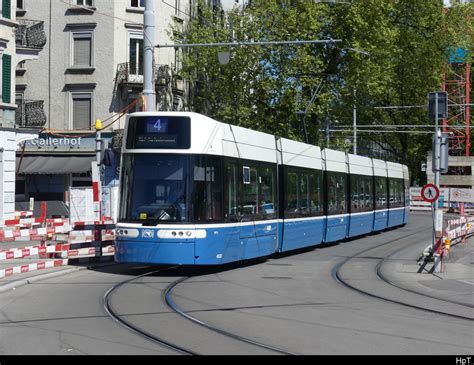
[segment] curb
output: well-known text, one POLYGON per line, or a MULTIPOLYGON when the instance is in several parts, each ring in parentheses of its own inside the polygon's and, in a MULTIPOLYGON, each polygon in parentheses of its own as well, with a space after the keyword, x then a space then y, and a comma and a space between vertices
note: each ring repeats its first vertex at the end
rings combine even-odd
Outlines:
POLYGON ((106 266, 115 265, 114 259, 113 261, 114 256, 107 256, 102 258, 101 257, 85 258, 78 258, 71 260, 68 266, 72 264, 87 264, 104 263, 104 265, 91 265, 80 267, 76 267, 70 268, 48 273, 44 273, 27 278, 21 279, 16 280, 2 285, 0 283, 0 293, 2 293, 10 290, 14 290, 25 285, 60 276, 84 270, 87 270, 93 267, 106 266))
POLYGON ((81 267, 79 268, 74 268, 66 269, 50 273, 41 274, 39 275, 33 276, 29 278, 16 280, 0 286, 0 293, 5 292, 10 290, 14 290, 19 287, 35 282, 55 277, 87 269, 87 267, 81 267))

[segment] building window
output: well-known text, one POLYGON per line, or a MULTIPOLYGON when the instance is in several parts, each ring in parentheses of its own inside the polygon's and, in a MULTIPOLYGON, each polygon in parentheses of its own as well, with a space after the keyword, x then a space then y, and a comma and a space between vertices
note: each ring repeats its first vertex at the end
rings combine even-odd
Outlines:
POLYGON ((143 34, 133 33, 129 37, 129 62, 130 66, 129 73, 133 75, 143 75, 143 34))
POLYGON ((17 10, 25 10, 25 3, 24 5, 25 0, 17 0, 16 3, 17 5, 16 6, 17 10))
POLYGON ((1 4, 2 6, 2 10, 1 8, 2 13, 2 17, 7 19, 11 19, 11 1, 9 0, 2 0, 1 4))
POLYGON ((10 103, 11 101, 11 55, 5 54, 3 54, 2 61, 2 102, 5 103, 10 103))
POLYGON ((145 0, 130 0, 130 6, 136 8, 141 8, 145 7, 145 0))
POLYGON ((72 65, 75 66, 87 67, 91 67, 93 63, 92 60, 92 32, 78 32, 76 33, 72 33, 73 47, 72 54, 72 65))
POLYGON ((88 92, 79 92, 71 94, 72 98, 72 130, 90 130, 92 125, 92 93, 88 92))
POLYGON ((83 6, 92 7, 94 6, 94 0, 76 0, 76 4, 79 6, 83 6))

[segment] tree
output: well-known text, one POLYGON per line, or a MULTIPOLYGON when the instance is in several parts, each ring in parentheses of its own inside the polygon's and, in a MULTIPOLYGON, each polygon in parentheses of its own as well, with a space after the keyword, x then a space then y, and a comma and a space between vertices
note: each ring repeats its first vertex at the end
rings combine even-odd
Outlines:
MULTIPOLYGON (((407 106, 426 105, 428 92, 440 89, 447 45, 455 39, 471 49, 474 37, 461 37, 463 30, 456 23, 473 6, 465 7, 460 5, 448 16, 443 10, 442 2, 435 0, 355 0, 350 3, 332 4, 309 1, 287 0, 254 0, 246 8, 223 14, 206 6, 204 1, 198 1, 198 15, 189 24, 185 33, 186 43, 246 41, 329 39, 343 39, 342 43, 321 45, 254 47, 234 47, 230 49, 232 54, 228 65, 220 65, 217 60, 217 48, 192 48, 185 53, 183 73, 194 85, 190 108, 225 122, 248 127, 286 137, 303 140, 301 111, 308 111, 304 116, 310 143, 325 146, 322 130, 326 124, 352 128, 352 110, 355 102, 358 113, 358 125, 372 125, 381 130, 382 125, 411 126, 427 124, 427 108, 379 109, 385 106, 407 106)), ((413 178, 418 177, 421 163, 431 145, 431 138, 428 134, 400 133, 359 134, 358 144, 375 143, 390 151, 397 161, 409 164, 413 178)), ((342 148, 351 132, 337 132, 332 135, 331 146, 342 148)), ((393 131, 410 132, 414 128, 398 127, 393 131)))

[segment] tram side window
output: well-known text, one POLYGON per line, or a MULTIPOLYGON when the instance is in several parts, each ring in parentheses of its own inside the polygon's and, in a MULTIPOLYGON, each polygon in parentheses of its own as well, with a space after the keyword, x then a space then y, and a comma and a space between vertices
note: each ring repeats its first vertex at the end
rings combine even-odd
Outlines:
POLYGON ((286 185, 285 194, 285 218, 295 217, 299 216, 298 191, 298 175, 296 171, 288 171, 286 175, 286 180, 285 187, 286 185))
POLYGON ((371 176, 366 176, 364 177, 365 191, 365 211, 369 211, 374 210, 374 196, 373 181, 373 177, 371 176))
POLYGON ((310 215, 310 210, 309 187, 309 175, 306 173, 300 173, 299 176, 299 184, 298 188, 300 193, 299 205, 300 213, 302 216, 306 216, 310 215))
POLYGON ((407 180, 404 180, 405 195, 404 198, 405 198, 404 203, 405 206, 409 205, 410 199, 410 182, 407 178, 407 180))
POLYGON ((317 171, 310 174, 310 186, 311 208, 311 216, 318 216, 323 215, 323 200, 322 175, 322 171, 317 171))
POLYGON ((241 178, 239 172, 240 171, 238 163, 235 161, 226 161, 225 165, 224 198, 224 210, 225 220, 229 222, 234 222, 238 220, 239 213, 241 212, 240 197, 240 184, 241 178))
POLYGON ((373 197, 372 176, 351 175, 350 180, 351 178, 351 212, 362 212, 369 211, 373 210, 373 197))
POLYGON ((343 214, 347 212, 346 205, 346 175, 342 173, 328 172, 327 177, 328 205, 328 215, 343 214))
POLYGON ((241 213, 243 221, 272 219, 276 217, 276 170, 275 166, 265 165, 267 164, 247 163, 243 162, 243 171, 247 171, 250 173, 242 178, 242 206, 241 213))
POLYGON ((399 206, 402 207, 405 205, 405 196, 404 183, 403 179, 399 179, 398 182, 398 188, 397 188, 399 199, 399 206))
POLYGON ((322 172, 305 169, 285 168, 285 218, 293 218, 307 216, 317 216, 323 214, 322 199, 322 172))
POLYGON ((376 210, 386 209, 387 207, 387 181, 386 177, 375 176, 375 188, 376 206, 376 210))
POLYGON ((222 209, 221 172, 221 158, 212 156, 197 156, 195 159, 193 174, 193 192, 192 196, 193 212, 194 221, 199 222, 219 221, 223 219, 222 209))
POLYGON ((259 168, 259 180, 261 201, 260 202, 260 212, 264 219, 272 219, 276 218, 277 214, 276 199, 276 169, 273 165, 272 167, 268 166, 261 165, 259 168))
POLYGON ((404 205, 404 195, 403 180, 399 179, 391 178, 390 177, 389 182, 390 208, 403 207, 404 205))
POLYGON ((360 182, 359 176, 355 175, 351 175, 350 178, 351 201, 351 212, 359 212, 360 210, 360 204, 359 185, 363 185, 364 184, 359 184, 360 182))

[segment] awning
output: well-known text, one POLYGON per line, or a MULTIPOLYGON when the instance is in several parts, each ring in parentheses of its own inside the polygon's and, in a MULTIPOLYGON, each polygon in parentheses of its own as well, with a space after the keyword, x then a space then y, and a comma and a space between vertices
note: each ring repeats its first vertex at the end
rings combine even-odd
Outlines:
MULTIPOLYGON (((80 173, 88 172, 91 168, 91 162, 95 160, 95 155, 90 156, 24 156, 21 162, 19 173, 28 174, 57 174, 80 173)), ((16 157, 16 168, 17 170, 20 163, 20 157, 16 157)))

